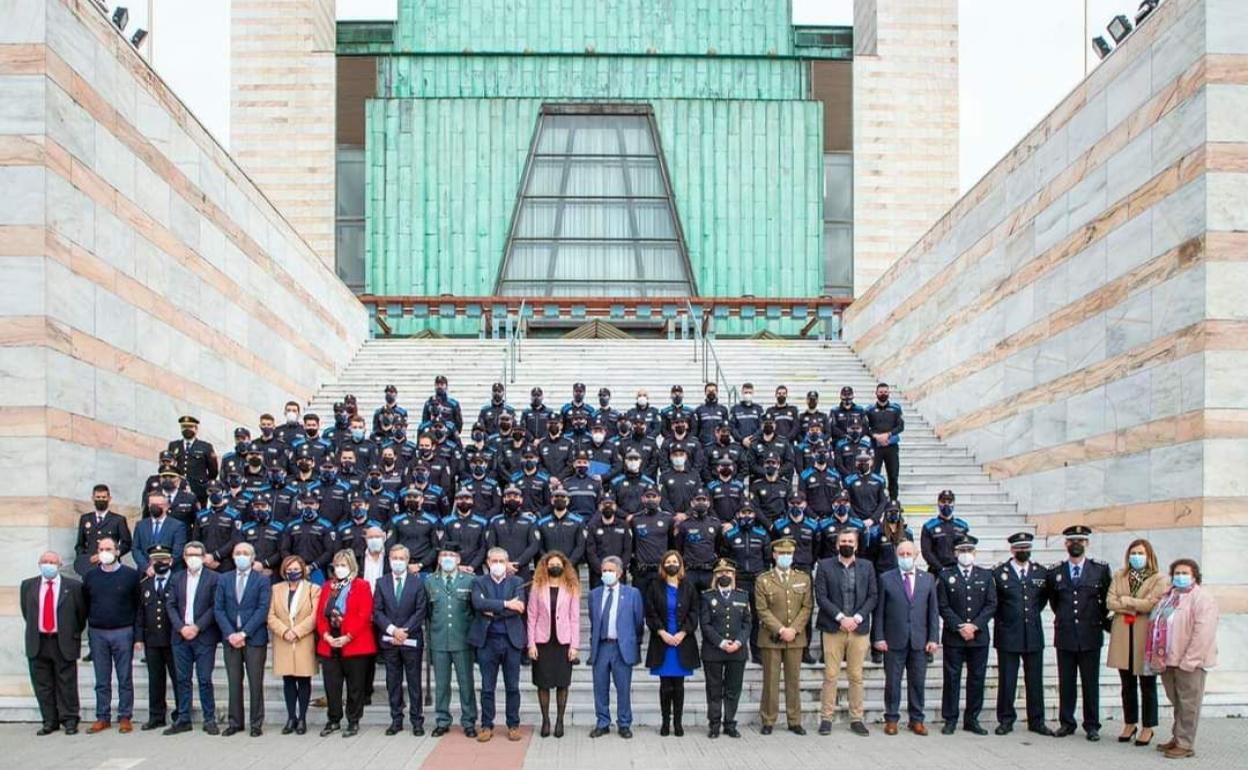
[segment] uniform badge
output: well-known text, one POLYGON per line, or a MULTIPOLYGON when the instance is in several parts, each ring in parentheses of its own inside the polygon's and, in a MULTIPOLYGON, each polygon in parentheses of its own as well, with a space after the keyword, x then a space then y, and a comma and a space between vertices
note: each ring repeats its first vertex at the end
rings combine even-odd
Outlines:
POLYGON ((938 526, 933 529, 933 533, 938 535, 941 531, 941 527, 938 526))
POLYGON ((952 576, 948 578, 948 582, 951 584, 955 584, 956 582, 956 576, 952 576))
POLYGON ((661 520, 657 522, 657 525, 660 529, 664 527, 665 523, 665 522, 661 520))
POLYGON ((1004 570, 1001 574, 1001 579, 1004 580, 1008 580, 1008 572, 1004 570))
POLYGON ((598 528, 600 529, 597 529, 596 533, 598 536, 602 536, 604 534, 604 530, 602 528, 598 528))
POLYGON ((151 594, 150 590, 146 590, 144 593, 144 598, 150 598, 151 594))
POLYGON ((718 606, 718 600, 716 599, 712 599, 711 602, 711 607, 714 607, 713 608, 718 606))
POLYGON ((92 528, 92 522, 89 521, 84 524, 84 528, 88 530, 92 528))
POLYGON ((1056 583, 1057 582, 1061 582, 1062 578, 1062 576, 1060 572, 1055 576, 1056 583))

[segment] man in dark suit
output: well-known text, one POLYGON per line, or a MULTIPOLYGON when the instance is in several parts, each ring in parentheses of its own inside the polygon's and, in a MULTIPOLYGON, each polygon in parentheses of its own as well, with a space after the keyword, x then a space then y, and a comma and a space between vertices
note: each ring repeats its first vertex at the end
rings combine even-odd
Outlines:
POLYGON ((600 585, 590 592, 588 603, 590 622, 590 645, 596 725, 589 737, 594 738, 606 735, 610 729, 610 686, 614 683, 617 700, 617 727, 620 738, 632 738, 631 684, 633 667, 640 661, 640 642, 644 621, 643 597, 637 589, 623 583, 625 564, 619 556, 602 557, 600 564, 600 585))
POLYGON ((934 577, 930 573, 917 571, 915 567, 917 549, 912 541, 904 541, 897 546, 898 570, 883 573, 879 576, 878 597, 871 633, 875 649, 885 653, 885 735, 895 735, 898 730, 901 678, 904 670, 907 683, 908 728, 917 735, 927 735, 927 729, 924 723, 924 700, 927 657, 936 651, 940 628, 938 601, 934 577))
POLYGON ((409 573, 410 553, 406 545, 396 544, 389 549, 389 572, 375 581, 373 620, 380 638, 380 654, 385 667, 386 686, 390 708, 391 723, 385 732, 389 737, 402 731, 405 708, 403 686, 406 679, 412 734, 418 736, 424 735, 420 665, 424 652, 423 625, 428 606, 427 597, 420 574, 409 573))
POLYGON ((1086 556, 1086 549, 1091 529, 1082 525, 1074 525, 1063 530, 1069 559, 1058 564, 1049 573, 1047 586, 1054 615, 1054 645, 1056 650, 1059 679, 1059 727, 1055 734, 1059 738, 1074 734, 1076 727, 1074 714, 1077 695, 1077 679, 1082 682, 1083 726, 1088 741, 1099 741, 1099 676, 1104 633, 1107 629, 1107 593, 1112 580, 1112 571, 1106 563, 1086 556))
POLYGON ((20 609, 25 625, 25 652, 28 659, 31 680, 41 714, 42 724, 36 735, 47 735, 63 727, 68 736, 77 733, 80 716, 76 663, 81 647, 81 637, 86 624, 87 614, 80 581, 60 575, 61 559, 57 552, 49 551, 41 555, 39 561, 39 576, 26 579, 21 584, 19 594, 20 609))
POLYGON ((206 486, 208 481, 217 477, 219 472, 218 461, 212 444, 197 438, 199 420, 191 415, 180 416, 181 440, 170 441, 167 450, 173 453, 175 471, 188 480, 201 508, 205 504, 207 497, 206 486))
POLYGON ((141 581, 138 613, 135 622, 135 643, 144 649, 148 675, 149 719, 141 725, 141 730, 147 731, 165 726, 167 722, 166 679, 176 689, 177 685, 172 647, 172 625, 168 616, 167 597, 173 559, 171 551, 163 545, 151 545, 147 553, 152 574, 141 581))
POLYGON ((941 643, 943 647, 942 734, 949 735, 956 733, 959 714, 960 689, 963 665, 967 666, 967 698, 963 724, 965 730, 980 735, 987 735, 987 731, 978 722, 983 703, 990 640, 988 624, 995 612, 997 602, 995 585, 991 571, 974 563, 977 538, 968 534, 955 541, 956 566, 945 568, 938 578, 938 602, 943 623, 941 643))
POLYGON ((205 567, 204 560, 206 550, 203 542, 191 541, 183 548, 183 559, 187 569, 172 575, 167 591, 167 613, 172 629, 172 650, 175 662, 176 685, 175 690, 175 710, 171 725, 163 733, 169 735, 191 731, 192 673, 196 677, 200 697, 204 733, 218 735, 212 674, 215 666, 216 648, 222 638, 215 619, 215 596, 220 574, 205 567))
POLYGON ((1020 661, 1023 667, 1025 679, 1027 723, 1029 731, 1042 735, 1052 735, 1052 731, 1045 723, 1043 668, 1045 637, 1041 614, 1048 601, 1048 569, 1030 559, 1034 536, 1028 532, 1019 532, 1008 537, 1012 558, 994 569, 998 602, 994 620, 993 639, 997 651, 999 679, 996 712, 998 723, 995 735, 1008 735, 1016 718, 1015 699, 1020 661))
POLYGON ((134 530, 133 556, 136 568, 145 577, 152 577, 154 573, 149 562, 148 554, 153 547, 160 546, 169 553, 178 555, 171 559, 170 566, 172 570, 180 570, 183 566, 181 554, 188 539, 188 530, 184 523, 168 515, 171 504, 164 494, 158 492, 149 495, 146 501, 150 516, 139 521, 134 530))
POLYGON ((267 615, 271 598, 271 581, 254 569, 254 549, 249 543, 239 542, 234 549, 235 570, 221 575, 215 592, 214 615, 224 641, 223 656, 226 669, 229 695, 229 726, 221 733, 226 737, 244 730, 243 679, 245 669, 249 692, 250 736, 261 736, 264 717, 263 677, 268 647, 267 615))
POLYGON ((868 736, 864 713, 865 690, 863 670, 870 645, 871 618, 878 602, 876 573, 871 562, 856 557, 862 532, 855 526, 845 525, 836 534, 836 556, 820 560, 814 576, 814 596, 818 612, 817 625, 821 632, 825 666, 821 700, 820 735, 829 735, 835 708, 837 684, 842 660, 846 662, 850 724, 851 731, 860 736, 868 736))
POLYGON ((724 733, 733 738, 739 738, 736 716, 749 649, 751 626, 749 594, 735 587, 736 566, 731 560, 721 558, 714 565, 712 571, 712 587, 702 593, 699 620, 702 638, 701 655, 705 671, 708 709, 708 738, 718 738, 722 724, 724 733))
POLYGON ((522 655, 527 646, 527 633, 523 615, 525 607, 524 584, 520 576, 506 574, 510 556, 501 548, 492 548, 487 553, 487 573, 473 580, 472 595, 473 620, 468 632, 467 641, 476 651, 481 673, 481 729, 477 740, 484 743, 492 737, 495 712, 495 690, 500 667, 504 678, 505 700, 505 714, 509 740, 518 740, 520 697, 519 678, 522 655))
POLYGON ((78 523, 75 550, 74 570, 80 577, 97 564, 98 540, 105 537, 112 538, 118 545, 119 558, 130 552, 132 547, 131 533, 125 517, 109 510, 111 503, 111 492, 106 484, 95 484, 92 494, 94 511, 82 514, 78 523))

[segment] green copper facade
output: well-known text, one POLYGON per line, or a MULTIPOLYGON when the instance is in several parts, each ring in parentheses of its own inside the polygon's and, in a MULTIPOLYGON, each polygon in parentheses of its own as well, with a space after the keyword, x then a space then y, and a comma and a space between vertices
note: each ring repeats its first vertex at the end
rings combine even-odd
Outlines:
POLYGON ((823 105, 810 97, 809 55, 834 59, 842 50, 795 48, 788 3, 764 0, 403 0, 393 29, 340 25, 339 54, 377 56, 377 94, 366 103, 365 292, 376 294, 494 294, 534 133, 544 103, 642 103, 651 106, 698 295, 711 296, 818 296, 823 288, 822 152, 823 105))

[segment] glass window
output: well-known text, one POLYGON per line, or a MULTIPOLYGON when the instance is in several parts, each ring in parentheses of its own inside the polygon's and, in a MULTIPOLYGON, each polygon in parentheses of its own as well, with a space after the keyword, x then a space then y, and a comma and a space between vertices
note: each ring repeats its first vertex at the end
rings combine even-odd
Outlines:
POLYGON ((338 276, 354 290, 364 291, 364 259, 365 167, 364 148, 359 146, 341 145, 337 150, 336 199, 336 265, 338 276))
POLYGON ((823 203, 825 259, 824 266, 825 293, 832 296, 853 295, 853 180, 852 155, 845 153, 829 153, 824 155, 824 180, 823 203))
POLYGON ((633 108, 613 114, 609 108, 594 114, 567 114, 548 106, 539 119, 533 153, 529 160, 509 240, 498 294, 509 295, 648 297, 691 295, 694 287, 651 116, 633 108))

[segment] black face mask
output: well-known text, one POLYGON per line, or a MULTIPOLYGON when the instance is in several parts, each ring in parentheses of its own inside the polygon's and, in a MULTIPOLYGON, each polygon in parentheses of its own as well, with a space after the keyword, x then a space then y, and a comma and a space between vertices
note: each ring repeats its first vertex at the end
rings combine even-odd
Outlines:
POLYGON ((285 481, 285 475, 282 471, 277 471, 269 474, 269 478, 270 484, 274 486, 283 486, 285 481))
POLYGON ((267 509, 261 510, 253 508, 252 513, 253 518, 260 523, 267 523, 270 517, 270 511, 267 509))
POLYGON ((397 395, 393 393, 387 393, 385 396, 385 400, 386 404, 391 405, 395 404, 397 400, 397 395))
POLYGON ((536 410, 540 408, 542 404, 542 398, 535 398, 531 400, 531 407, 536 410))
POLYGON ((787 396, 781 395, 777 395, 776 398, 777 405, 782 406, 786 404, 787 400, 787 396))
POLYGON ((166 493, 172 493, 177 487, 177 481, 164 480, 166 481, 162 481, 160 485, 162 490, 166 493))
POLYGON ((952 505, 946 504, 939 504, 938 509, 939 515, 944 518, 948 518, 952 516, 954 509, 952 505))
POLYGON ((774 424, 767 424, 763 426, 763 435, 769 437, 775 434, 775 428, 774 424))
POLYGON ((523 469, 527 471, 534 471, 537 467, 537 461, 533 460, 523 460, 522 465, 523 469))
POLYGON ((885 517, 886 522, 891 524, 895 524, 901 521, 901 514, 897 512, 886 512, 885 517))
POLYGON ((301 513, 302 519, 307 522, 314 522, 318 517, 318 513, 317 509, 311 508, 304 508, 301 513))
POLYGON ((609 520, 613 518, 616 512, 616 508, 602 508, 601 514, 604 520, 609 520))
POLYGON ((418 499, 409 499, 404 501, 404 506, 407 511, 419 511, 422 506, 422 502, 418 499))
POLYGON ((302 580, 303 575, 301 571, 296 571, 292 570, 292 571, 287 572, 285 576, 288 581, 293 583, 302 580))
POLYGON ((349 422, 349 418, 344 414, 340 415, 335 415, 335 426, 339 429, 347 429, 349 422))
POLYGON ((712 392, 707 394, 706 395, 706 402, 709 404, 713 404, 717 403, 717 393, 712 392))
POLYGON ((752 526, 754 522, 754 517, 751 515, 747 516, 739 516, 737 520, 739 521, 740 526, 748 528, 752 526))
POLYGON ((639 427, 633 429, 632 433, 635 438, 640 439, 645 436, 645 431, 644 427, 639 427))
POLYGON ((429 479, 429 472, 417 472, 412 475, 415 483, 422 485, 428 483, 429 479))
POLYGON ((249 468, 256 470, 262 467, 262 458, 250 458, 247 463, 249 468))
POLYGON ((720 445, 725 446, 729 445, 731 441, 731 434, 722 434, 718 437, 718 441, 720 445))
POLYGON ((502 405, 504 401, 504 397, 500 394, 494 394, 492 398, 493 404, 498 405, 502 405))
POLYGON ((271 438, 274 433, 274 428, 270 427, 261 427, 261 433, 264 438, 271 438))
POLYGON ((483 478, 486 473, 486 467, 481 465, 474 465, 471 470, 473 477, 478 478, 483 478))
POLYGON ((843 558, 849 558, 855 555, 855 547, 851 545, 839 545, 837 549, 838 555, 843 558))
POLYGON ((585 466, 576 466, 575 471, 576 475, 581 478, 585 478, 588 474, 589 469, 585 466))
POLYGON ((1013 553, 1014 559, 1020 563, 1024 563, 1028 562, 1031 556, 1031 552, 1026 550, 1020 550, 1013 553))
POLYGON ((319 428, 305 428, 305 432, 307 436, 311 439, 315 439, 319 432, 319 428))
POLYGON ((1079 558, 1083 556, 1085 552, 1085 546, 1081 543, 1073 543, 1068 545, 1066 550, 1071 557, 1075 558, 1079 558))
POLYGON ((386 458, 382 457, 382 467, 388 469, 395 467, 395 458, 386 458))
POLYGON ((680 570, 680 566, 675 564, 666 564, 663 568, 664 573, 669 576, 676 576, 680 570))
POLYGON ((699 515, 704 514, 709 510, 709 503, 705 502, 694 502, 691 506, 692 511, 699 515))
POLYGON ((519 511, 522 501, 517 499, 506 499, 503 503, 503 507, 507 512, 512 513, 519 511))
POLYGON ((648 511, 652 512, 658 510, 659 506, 659 500, 651 499, 643 499, 643 507, 648 511))
POLYGON ((194 430, 188 429, 183 429, 181 432, 182 437, 186 440, 192 440, 196 435, 194 430))
POLYGON ((171 566, 170 562, 161 561, 157 562, 153 562, 152 567, 155 574, 162 575, 169 573, 171 566))
POLYGON ((107 510, 109 506, 109 502, 104 500, 93 500, 93 504, 94 508, 97 512, 103 512, 107 510))
POLYGON ((370 478, 367 483, 367 487, 371 490, 375 492, 379 491, 383 488, 383 484, 382 479, 378 478, 370 478))
POLYGON ((552 507, 556 510, 562 511, 567 509, 569 504, 567 499, 563 498, 557 498, 552 501, 552 507))
POLYGON ((235 451, 237 454, 241 454, 246 451, 247 443, 248 442, 242 441, 235 443, 235 451))
POLYGON ((564 570, 561 565, 553 565, 548 567, 548 574, 550 577, 557 578, 562 576, 564 570))
POLYGON ((209 492, 208 499, 213 506, 221 506, 224 502, 224 496, 220 491, 209 492))
POLYGON ((237 488, 242 486, 242 478, 238 474, 232 473, 227 475, 226 480, 227 485, 231 488, 237 488))
POLYGON ((610 401, 610 397, 599 397, 600 407, 604 409, 608 407, 610 401))
POLYGON ((461 501, 456 504, 456 508, 459 512, 464 513, 468 513, 472 508, 472 501, 461 501))
POLYGON ((766 474, 770 476, 779 473, 779 466, 771 465, 766 465, 765 470, 766 474))
POLYGON ((807 402, 808 410, 813 411, 817 409, 817 400, 808 400, 807 402))
POLYGON ((819 464, 826 464, 828 457, 827 452, 817 452, 814 456, 815 462, 819 464))
POLYGON ((716 584, 721 588, 730 588, 733 583, 733 578, 728 575, 721 575, 716 578, 716 584))
POLYGON ((676 406, 680 406, 683 402, 683 395, 672 395, 671 400, 672 404, 676 406))

